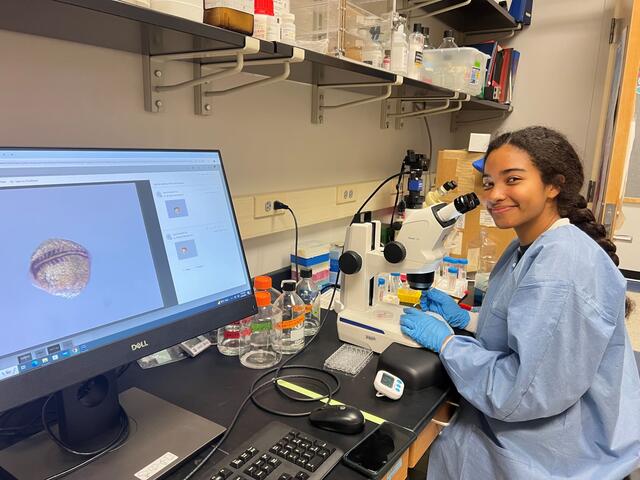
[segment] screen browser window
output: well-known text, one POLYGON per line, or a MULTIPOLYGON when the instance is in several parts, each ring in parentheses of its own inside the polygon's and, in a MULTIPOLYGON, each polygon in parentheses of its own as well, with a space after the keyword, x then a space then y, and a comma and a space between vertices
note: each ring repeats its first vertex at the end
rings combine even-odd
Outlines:
POLYGON ((180 319, 251 294, 251 286, 218 151, 26 150, 0 150, 0 223, 3 227, 3 247, 0 251, 0 317, 4 326, 0 341, 0 381, 180 319))

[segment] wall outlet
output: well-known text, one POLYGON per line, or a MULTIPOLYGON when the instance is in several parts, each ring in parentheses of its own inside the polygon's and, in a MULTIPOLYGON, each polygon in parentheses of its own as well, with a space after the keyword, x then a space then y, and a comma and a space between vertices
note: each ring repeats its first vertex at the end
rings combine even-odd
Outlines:
POLYGON ((287 201, 275 195, 271 194, 272 195, 264 195, 254 196, 254 218, 260 218, 284 214, 286 210, 274 210, 274 204, 275 200, 279 200, 285 203, 287 201))
POLYGON ((336 187, 336 203, 339 204, 354 202, 357 200, 356 186, 352 184, 348 185, 341 185, 336 187))

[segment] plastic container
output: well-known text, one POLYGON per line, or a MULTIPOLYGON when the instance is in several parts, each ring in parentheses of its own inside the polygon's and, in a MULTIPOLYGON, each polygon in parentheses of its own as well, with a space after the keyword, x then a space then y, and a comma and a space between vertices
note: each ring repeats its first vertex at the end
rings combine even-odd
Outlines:
POLYGON ((333 243, 330 248, 330 252, 329 256, 330 260, 330 277, 329 275, 330 284, 335 285, 337 278, 339 270, 339 259, 342 253, 344 245, 343 243, 333 243))
POLYGON ((252 35, 254 27, 254 18, 252 14, 225 7, 216 7, 214 8, 206 9, 204 13, 204 23, 229 30, 247 35, 252 35))
POLYGON ((296 45, 296 34, 295 15, 290 13, 283 13, 280 17, 281 41, 290 45, 296 45))
POLYGON ((296 284, 295 280, 284 280, 281 285, 283 292, 276 302, 276 306, 282 311, 282 330, 281 353, 286 354, 294 354, 303 348, 304 344, 304 326, 306 307, 303 301, 295 292, 296 284))
POLYGON ((405 32, 406 22, 406 18, 402 16, 398 16, 393 23, 393 29, 391 35, 391 57, 390 70, 395 73, 401 75, 407 75, 408 45, 407 36, 405 32))
POLYGON ((402 286, 401 284, 400 273, 391 273, 389 279, 389 284, 388 291, 390 295, 398 296, 397 295, 398 291, 402 286))
POLYGON ((268 276, 257 276, 254 280, 254 289, 256 293, 262 291, 267 291, 270 295, 270 301, 273 306, 282 293, 273 288, 272 283, 272 278, 268 276))
POLYGON ((371 27, 370 32, 369 31, 370 36, 365 43, 365 46, 363 52, 363 62, 377 68, 383 68, 384 50, 379 40, 380 38, 380 26, 371 27))
POLYGON ((458 46, 455 41, 454 31, 452 30, 445 30, 443 36, 443 40, 438 49, 457 48, 458 48, 458 46))
POLYGON ((413 306, 419 303, 421 298, 421 291, 415 290, 408 288, 404 288, 399 289, 398 294, 398 299, 401 304, 404 304, 409 306, 413 306))
POLYGON ((423 52, 423 62, 429 63, 433 68, 432 83, 439 86, 474 96, 480 95, 485 82, 486 72, 486 62, 490 57, 474 48, 464 47, 460 48, 452 48, 428 50, 423 52))
POLYGON ((182 17, 197 22, 202 22, 203 20, 204 9, 202 0, 150 0, 150 8, 164 13, 182 17))
POLYGON ((468 259, 464 258, 460 258, 462 259, 458 259, 458 278, 465 281, 466 283, 467 277, 467 268, 469 263, 468 259))
POLYGON ((281 358, 282 322, 282 312, 275 306, 271 305, 271 301, 269 293, 265 291, 255 293, 258 312, 251 320, 248 334, 241 337, 242 343, 241 348, 240 361, 245 367, 256 369, 262 369, 271 367, 280 362, 281 358))
POLYGON ((377 293, 376 297, 378 302, 383 302, 387 290, 385 278, 379 277, 377 283, 377 293))
POLYGON ((320 323, 320 314, 321 310, 320 305, 320 291, 318 287, 312 280, 312 273, 310 269, 304 268, 300 271, 301 278, 296 287, 296 292, 305 305, 304 336, 312 336, 318 331, 320 323))

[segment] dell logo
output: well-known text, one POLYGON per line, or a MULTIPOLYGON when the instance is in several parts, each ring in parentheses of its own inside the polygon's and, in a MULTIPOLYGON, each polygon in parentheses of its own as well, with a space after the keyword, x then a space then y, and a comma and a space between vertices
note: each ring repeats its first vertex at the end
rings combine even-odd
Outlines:
POLYGON ((146 340, 139 342, 131 345, 131 350, 134 351, 144 348, 148 347, 148 344, 146 340))

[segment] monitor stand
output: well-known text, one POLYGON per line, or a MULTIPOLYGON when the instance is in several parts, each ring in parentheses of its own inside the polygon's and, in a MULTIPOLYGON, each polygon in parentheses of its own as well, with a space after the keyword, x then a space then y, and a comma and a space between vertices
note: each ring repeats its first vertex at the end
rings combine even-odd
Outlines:
MULTIPOLYGON (((119 400, 130 420, 130 431, 128 441, 122 446, 64 478, 72 480, 88 479, 95 480, 132 479, 156 480, 209 443, 224 432, 226 428, 150 394, 136 388, 132 388, 120 394, 119 400)), ((67 453, 54 443, 45 432, 41 432, 0 452, 0 473, 3 469, 18 480, 29 479, 43 479, 81 463, 85 458, 67 453)))

